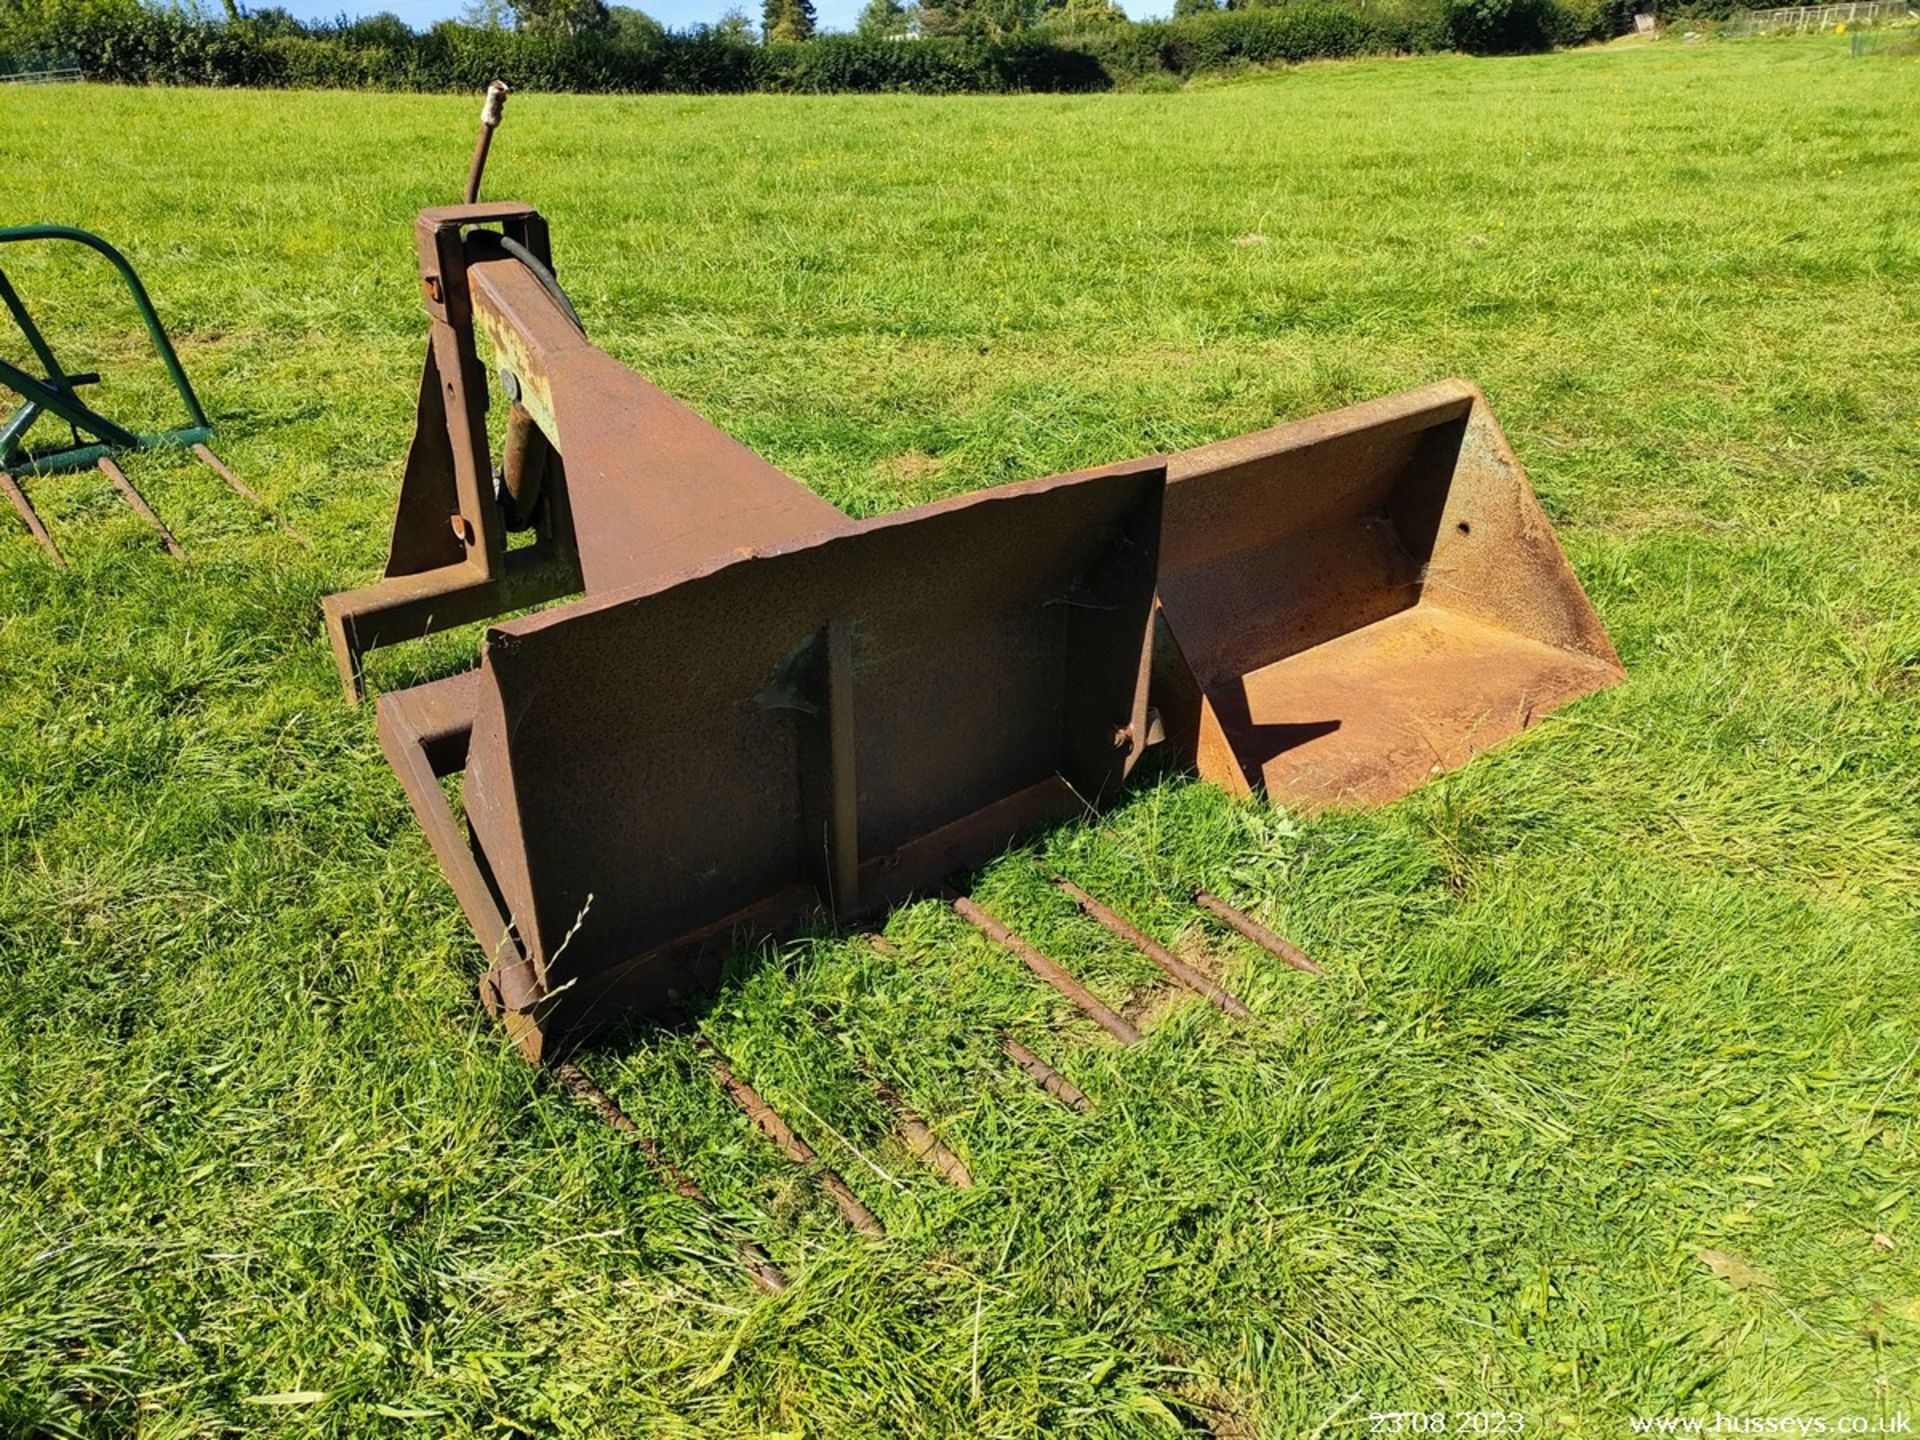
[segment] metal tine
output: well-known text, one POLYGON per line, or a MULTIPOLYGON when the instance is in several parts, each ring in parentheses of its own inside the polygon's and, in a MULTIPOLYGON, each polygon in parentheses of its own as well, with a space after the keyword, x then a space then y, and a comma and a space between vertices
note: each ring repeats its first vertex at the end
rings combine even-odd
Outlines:
POLYGON ((162 539, 168 551, 176 558, 185 560, 188 556, 171 531, 152 509, 111 457, 101 456, 97 463, 99 468, 109 479, 128 505, 150 525, 162 539))
MULTIPOLYGON (((914 1157, 959 1189, 971 1189, 975 1183, 970 1171, 955 1153, 940 1141, 930 1125, 911 1108, 891 1085, 874 1073, 866 1062, 856 1057, 852 1064, 892 1116, 895 1130, 914 1157)), ((892 957, 900 955, 899 948, 877 933, 867 932, 860 937, 878 953, 892 957)), ((814 1008, 812 1016, 823 1029, 837 1028, 834 1018, 814 1008)))
POLYGON ((1164 946, 1065 877, 1053 876, 1054 883, 1090 917, 1111 933, 1133 946, 1162 969, 1171 979, 1204 997, 1225 1013, 1239 1019, 1250 1019, 1250 1012, 1244 1004, 1195 967, 1180 959, 1164 946))
POLYGON ((1065 969, 1039 951, 968 897, 956 896, 951 903, 957 912, 977 929, 1020 958, 1032 972, 1047 982, 1121 1043, 1129 1045, 1139 1042, 1141 1036, 1133 1026, 1089 991, 1065 969))
POLYGON ((1032 1051, 1003 1031, 999 1038, 1004 1053, 1045 1090, 1075 1110, 1085 1112, 1091 1108, 1091 1102, 1086 1095, 1032 1051))
POLYGON ((778 1145, 793 1163, 812 1169, 850 1227, 863 1234, 883 1239, 886 1231, 877 1217, 863 1204, 833 1167, 826 1165, 808 1143, 799 1137, 747 1082, 740 1078, 719 1050, 709 1041, 701 1037, 695 1043, 711 1059, 714 1075, 728 1096, 768 1138, 778 1145))
POLYGON ((957 1189, 966 1190, 973 1188, 975 1181, 964 1161, 939 1139, 929 1124, 910 1108, 893 1087, 876 1076, 869 1074, 865 1077, 883 1104, 892 1114, 901 1137, 915 1157, 957 1189))
POLYGON ((192 453, 224 480, 236 493, 257 506, 280 525, 283 530, 307 549, 312 550, 311 542, 293 526, 280 518, 268 502, 248 486, 204 443, 196 443, 191 447, 192 453))
POLYGON ((10 473, 0 470, 0 486, 36 541, 43 547, 56 565, 63 569, 68 568, 65 560, 29 501, 23 488, 10 473))
POLYGON ((1324 968, 1290 942, 1237 909, 1204 890, 1197 890, 1194 895, 1195 903, 1210 912, 1237 932, 1295 969, 1314 975, 1324 975, 1324 968))
MULTIPOLYGON (((612 1097, 599 1087, 579 1066, 569 1061, 552 1066, 553 1076, 563 1088, 595 1110, 605 1122, 625 1136, 645 1156, 676 1193, 721 1220, 711 1200, 696 1182, 667 1159, 657 1140, 643 1133, 612 1097)), ((735 1252, 757 1286, 767 1293, 776 1294, 788 1288, 788 1279, 760 1246, 743 1236, 732 1235, 735 1252)), ((721 1219, 723 1228, 732 1229, 721 1219)))
MULTIPOLYGON (((1044 1089, 1074 1109, 1084 1112, 1090 1108, 1090 1102, 1086 1096, 1033 1052, 1003 1032, 999 1037, 1002 1051, 1044 1089)), ((901 952, 898 946, 877 933, 869 932, 862 937, 880 954, 897 957, 901 952)))

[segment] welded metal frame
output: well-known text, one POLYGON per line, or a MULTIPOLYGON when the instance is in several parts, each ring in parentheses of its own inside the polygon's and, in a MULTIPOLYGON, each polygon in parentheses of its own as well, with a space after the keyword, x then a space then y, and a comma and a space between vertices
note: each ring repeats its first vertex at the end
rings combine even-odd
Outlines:
POLYGON ((589 343, 552 275, 547 226, 538 212, 514 201, 427 209, 416 220, 416 247, 431 336, 384 580, 327 599, 323 611, 344 690, 358 702, 365 652, 581 592, 600 593, 749 545, 769 544, 855 525, 847 516, 666 393, 589 343), (475 338, 484 335, 496 356, 510 411, 497 488, 486 423, 487 382, 475 338), (508 548, 508 530, 519 524, 533 528, 533 543, 508 548))
POLYGON ((580 591, 579 565, 564 481, 548 487, 534 544, 508 551, 506 519, 495 497, 487 424, 488 387, 475 342, 475 305, 471 269, 475 259, 498 254, 497 239, 469 234, 491 224, 550 267, 547 223, 533 208, 513 201, 428 208, 416 218, 415 244, 429 337, 416 412, 415 433, 407 460, 384 580, 324 599, 323 615, 343 687, 353 703, 363 695, 362 664, 365 652, 510 612, 580 591))
MULTIPOLYGON (((1247 633, 1250 612, 1298 605, 1310 633, 1282 637, 1304 653, 1347 631, 1393 621, 1445 580, 1489 575, 1483 609, 1527 590, 1515 644, 1570 658, 1522 702, 1536 708, 1462 740, 1474 750, 1528 723, 1533 712, 1618 677, 1618 663, 1477 389, 1455 381, 1198 450, 1012 487, 858 523, 591 344, 550 272, 546 224, 527 206, 506 203, 425 210, 415 232, 431 336, 385 580, 327 600, 326 617, 345 688, 357 696, 364 651, 584 590, 589 598, 490 630, 479 670, 382 697, 380 740, 489 960, 481 998, 533 1057, 554 1034, 710 986, 731 940, 788 933, 822 915, 845 924, 940 883, 1037 824, 1069 818, 1106 799, 1150 741, 1149 676, 1173 738, 1204 774, 1243 794, 1261 785, 1259 762, 1225 702, 1270 637, 1247 633), (886 605, 916 609, 915 563, 938 570, 960 552, 991 565, 1038 534, 1101 536, 1128 577, 1121 612, 1157 604, 1157 622, 1098 640, 1102 694, 1126 667, 1130 705, 1083 702, 1069 684, 1057 739, 1002 734, 956 695, 969 720, 898 725, 901 703, 922 704, 931 672, 883 703, 879 756, 909 754, 946 809, 889 831, 881 854, 862 853, 869 772, 854 763, 874 711, 864 689, 860 609, 834 610, 844 573, 899 574, 886 605), (1286 519, 1291 509, 1382 570, 1364 594, 1327 590, 1286 519), (495 352, 512 412, 506 462, 496 491, 477 336, 495 352), (747 877, 687 901, 658 873, 747 877), (806 836, 797 867, 745 839, 754 833, 806 836), (737 577, 766 564, 789 577, 776 604, 737 577), (1060 769, 1043 776, 1005 760, 1024 744, 1060 769), (1488 565, 1488 539, 1521 556, 1518 578, 1488 565), (714 680, 710 709, 661 701, 704 682, 714 680), (507 547, 516 504, 537 532, 530 546, 507 547), (1066 511, 999 511, 1047 494, 1070 499, 1066 511), (754 708, 793 715, 789 730, 739 720, 754 708), (960 783, 954 742, 973 746, 974 779, 960 783), (1443 534, 1424 551, 1401 536, 1409 524, 1443 534), (464 822, 441 782, 461 772, 464 822), (715 756, 756 775, 749 793, 715 756), (731 671, 708 656, 751 650, 731 671), (682 650, 659 638, 699 632, 682 650), (602 914, 578 934, 597 893, 602 914), (598 872, 600 892, 574 882, 598 872)), ((1125 1041, 1130 1034, 981 912, 969 916, 1125 1041)), ((1231 1012, 1239 1006, 1148 940, 1154 961, 1231 1012)), ((1032 642, 969 637, 997 658, 1032 642)), ((1407 789, 1410 771, 1397 761, 1375 787, 1407 789)), ((1334 802, 1357 794, 1351 771, 1340 772, 1334 802)), ((967 619, 998 613, 981 590, 967 619)), ((898 803, 898 773, 880 786, 898 803)))

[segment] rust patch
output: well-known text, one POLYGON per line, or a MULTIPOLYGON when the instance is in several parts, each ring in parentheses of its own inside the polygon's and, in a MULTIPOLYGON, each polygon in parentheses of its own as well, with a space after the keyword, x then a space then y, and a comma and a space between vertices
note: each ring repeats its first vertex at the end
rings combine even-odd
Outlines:
POLYGON ((900 1137, 912 1154, 955 1188, 964 1190, 973 1188, 975 1181, 963 1161, 940 1140, 930 1125, 908 1106, 899 1094, 889 1085, 875 1077, 868 1079, 880 1101, 892 1114, 900 1137))
POLYGON ((1208 976, 1181 960, 1169 950, 1082 889, 1063 877, 1055 877, 1055 884, 1100 925, 1144 954, 1177 983, 1203 996, 1227 1014, 1244 1020, 1250 1013, 1242 1003, 1218 985, 1208 976))
POLYGON ((97 460, 98 468, 105 474, 123 499, 156 533, 169 553, 175 558, 185 560, 186 553, 166 524, 161 520, 111 457, 103 456, 97 460))
POLYGON ((34 539, 47 553, 56 566, 65 570, 67 564, 30 502, 23 488, 11 474, 0 470, 0 492, 4 493, 34 539))
POLYGON ((1001 1038, 1002 1049, 1020 1068, 1042 1088, 1075 1110, 1084 1112, 1090 1109, 1090 1100, 1085 1094, 1028 1048, 1009 1035, 1003 1034, 1001 1038))
POLYGON ((1137 1030, 1062 967, 1013 932, 995 917, 967 897, 956 897, 952 903, 955 910, 985 935, 1018 957, 1035 974, 1066 998, 1115 1039, 1126 1045, 1137 1043, 1141 1037, 1137 1030))
POLYGON ((1195 892, 1194 902, 1221 920, 1238 933, 1293 968, 1316 976, 1324 974, 1324 969, 1292 943, 1242 912, 1204 890, 1195 892))

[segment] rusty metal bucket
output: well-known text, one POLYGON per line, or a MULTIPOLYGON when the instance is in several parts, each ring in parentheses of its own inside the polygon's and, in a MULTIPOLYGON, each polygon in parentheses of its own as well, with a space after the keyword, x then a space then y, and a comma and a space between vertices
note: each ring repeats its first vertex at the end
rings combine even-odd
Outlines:
MULTIPOLYGON (((381 743, 489 961, 480 995, 529 1059, 554 1062, 560 1037, 710 988, 734 942, 793 932, 820 917, 841 925, 946 885, 1032 827, 1091 812, 1115 797, 1156 732, 1150 686, 1170 735, 1207 779, 1298 805, 1367 804, 1392 798, 1622 672, 1479 392, 1457 381, 1190 452, 1000 488, 856 522, 593 345, 552 269, 546 222, 526 205, 475 202, 504 87, 490 89, 465 205, 424 210, 415 232, 431 339, 384 579, 325 601, 326 624, 348 696, 358 699, 367 652, 565 596, 581 597, 489 627, 477 669, 383 695, 376 709, 381 743), (496 458, 478 338, 493 351, 507 414, 496 458)), ((700 1039, 715 1082, 864 1236, 884 1235, 882 1220, 705 1036, 700 1039)), ((1143 1040, 1141 1028, 970 896, 949 894, 954 910, 1124 1046, 1143 1040)), ((1228 1017, 1251 1018, 1245 1003, 1065 875, 1054 876, 1066 900, 1228 1017)), ((701 1185, 572 1061, 553 1076, 636 1144, 679 1196, 712 1212, 701 1185)), ((951 1185, 972 1188, 973 1174, 887 1078, 867 1076, 907 1147, 951 1185)), ((1191 902, 1302 976, 1324 968, 1269 925, 1202 888, 1191 902)), ((1094 1101, 1012 1033, 998 1031, 1001 1051, 1060 1103, 1082 1112, 1094 1101)), ((756 1285, 775 1292, 789 1283, 766 1249, 716 1215, 756 1285)))
POLYGON ((1274 802, 1311 810, 1384 804, 1530 725, 1554 707, 1623 679, 1622 668, 1481 392, 1467 382, 1449 381, 1168 457, 1153 693, 1171 741, 1202 776, 1240 795, 1262 789, 1274 802))

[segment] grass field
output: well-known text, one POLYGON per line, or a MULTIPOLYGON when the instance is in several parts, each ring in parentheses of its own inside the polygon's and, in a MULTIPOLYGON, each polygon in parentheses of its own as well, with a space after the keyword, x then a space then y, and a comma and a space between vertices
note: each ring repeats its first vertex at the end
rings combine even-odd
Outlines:
MULTIPOLYGON (((1071 1435, 1368 1436, 1370 1411, 1524 1411, 1528 1433, 1624 1434, 1635 1414, 1911 1415, 1920 1390, 1920 61, 1818 40, 1331 65, 1167 95, 1014 99, 514 99, 488 188, 538 203, 591 334, 835 501, 863 514, 995 482, 1195 443, 1457 373, 1486 386, 1631 677, 1385 811, 1303 821, 1164 776, 1098 827, 1059 832, 1040 847, 1065 871, 1206 957, 1258 1013, 1248 1025, 1158 990, 1154 972, 1075 916, 1023 854, 981 877, 982 897, 1150 1030, 1123 1053, 934 902, 892 916, 897 960, 830 936, 743 961, 701 1025, 886 1221, 889 1241, 862 1242, 718 1096, 686 1035, 634 1034, 585 1063, 795 1278, 783 1298, 753 1292, 718 1235, 631 1150, 507 1049, 472 1001, 480 957, 378 751, 369 714, 343 706, 318 624, 319 597, 377 573, 411 415, 423 326, 410 259, 413 211, 454 198, 471 142, 472 98, 136 91, 82 87, 0 92, 0 219, 76 222, 128 248, 174 329, 235 467, 316 543, 307 553, 189 463, 141 456, 128 466, 194 557, 171 562, 95 474, 30 482, 75 568, 59 574, 0 517, 0 1434, 1071 1435), (883 1071, 971 1163, 979 1188, 948 1191, 891 1141, 859 1067, 883 1071), (1200 881, 1280 925, 1328 966, 1314 983, 1193 918, 1181 888, 1200 881), (1078 1118, 1029 1087, 991 1049, 998 1024, 1036 1035, 1096 1104, 1078 1118)), ((9 272, 123 414, 159 421, 166 396, 100 270, 8 255, 9 272)), ((381 687, 460 666, 472 634, 376 660, 381 687)))

